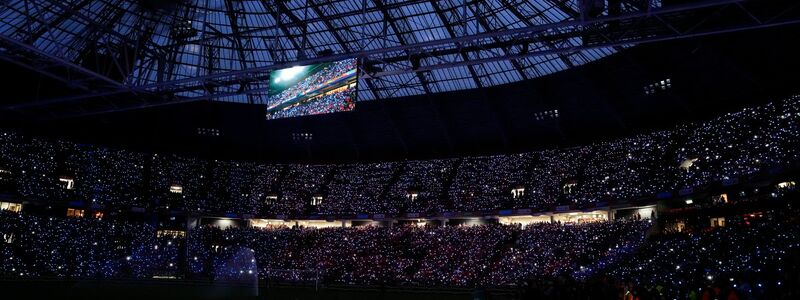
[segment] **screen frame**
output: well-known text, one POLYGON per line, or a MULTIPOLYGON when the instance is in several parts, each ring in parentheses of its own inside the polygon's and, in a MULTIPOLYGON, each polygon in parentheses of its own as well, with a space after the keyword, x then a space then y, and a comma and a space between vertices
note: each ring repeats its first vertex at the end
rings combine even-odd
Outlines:
MULTIPOLYGON (((287 68, 277 69, 270 72, 268 95, 267 103, 265 107, 265 118, 268 120, 291 119, 304 117, 325 115, 337 113, 353 111, 355 109, 359 94, 359 84, 361 69, 361 59, 355 57, 346 59, 326 61, 314 64, 292 66, 287 68), (285 91, 289 87, 298 84, 304 79, 309 77, 310 75, 305 76, 282 89, 276 92, 274 86, 276 77, 282 76, 279 74, 293 68, 304 67, 304 68, 315 67, 325 64, 332 64, 346 61, 353 61, 355 65, 352 71, 355 74, 346 76, 345 82, 338 83, 326 92, 353 85, 352 95, 349 101, 342 102, 349 108, 318 113, 309 113, 285 116, 276 116, 276 114, 288 108, 307 106, 315 101, 308 101, 309 98, 302 97, 298 100, 294 100, 279 104, 275 104, 275 96, 279 93, 285 91)), ((324 85, 319 88, 324 89, 324 85)))

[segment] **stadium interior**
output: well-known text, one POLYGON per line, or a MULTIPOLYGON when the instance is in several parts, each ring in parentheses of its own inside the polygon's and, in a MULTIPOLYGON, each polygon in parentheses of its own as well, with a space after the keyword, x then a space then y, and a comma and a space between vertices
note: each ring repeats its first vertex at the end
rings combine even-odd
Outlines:
POLYGON ((0 294, 5 299, 409 299, 796 299, 800 294, 800 191, 800 55, 800 2, 789 0, 0 0, 0 203, 0 294))

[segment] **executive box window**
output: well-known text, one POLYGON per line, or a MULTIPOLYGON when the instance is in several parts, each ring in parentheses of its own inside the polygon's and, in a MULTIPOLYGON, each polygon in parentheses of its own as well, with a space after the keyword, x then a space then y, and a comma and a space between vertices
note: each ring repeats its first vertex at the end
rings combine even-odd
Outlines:
POLYGON ((6 202, 0 202, 0 211, 4 211, 19 212, 22 210, 22 204, 18 203, 6 202))
POLYGON ((158 230, 157 233, 157 237, 161 238, 162 237, 183 238, 187 235, 185 231, 177 230, 158 230))
POLYGON ((512 198, 514 198, 514 199, 523 197, 525 193, 525 191, 524 187, 516 187, 511 190, 512 198))
POLYGON ((419 195, 419 193, 418 191, 414 191, 410 190, 411 191, 408 191, 406 196, 409 201, 413 203, 414 202, 416 201, 419 195))
POLYGON ((323 203, 323 197, 319 195, 318 195, 311 197, 311 202, 309 203, 313 206, 317 206, 323 203))
POLYGON ((66 176, 63 176, 59 177, 59 182, 61 187, 67 190, 71 190, 74 189, 74 179, 71 177, 66 176))
POLYGON ((81 218, 84 216, 84 212, 86 212, 82 209, 78 209, 68 208, 67 211, 67 217, 72 217, 81 218))
POLYGON ((273 205, 277 203, 278 198, 277 194, 268 194, 265 199, 265 204, 269 205, 273 205))
POLYGON ((183 192, 183 188, 182 186, 177 184, 172 184, 169 189, 170 193, 177 194, 182 194, 183 192))

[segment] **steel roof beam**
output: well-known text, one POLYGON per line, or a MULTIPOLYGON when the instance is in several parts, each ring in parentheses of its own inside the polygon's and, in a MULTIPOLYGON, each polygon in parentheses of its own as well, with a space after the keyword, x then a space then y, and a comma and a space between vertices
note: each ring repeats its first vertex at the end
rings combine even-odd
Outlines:
MULTIPOLYGON (((262 5, 268 8, 272 7, 271 2, 280 3, 276 10, 272 12, 274 17, 275 25, 268 29, 277 29, 281 30, 284 34, 286 38, 292 45, 293 49, 301 49, 300 44, 298 44, 293 35, 292 36, 288 29, 280 20, 283 13, 281 8, 289 10, 285 5, 280 2, 282 0, 261 0, 262 5)), ((278 62, 280 60, 276 57, 272 57, 274 62, 278 62)), ((275 40, 276 44, 280 42, 276 35, 275 40)), ((285 50, 281 48, 280 50, 284 51, 282 55, 286 55, 285 50)), ((294 17, 294 15, 286 15, 290 18, 294 17)), ((275 53, 277 53, 275 49, 271 50, 275 53)), ((244 34, 246 32, 240 32, 240 34, 244 34)), ((162 47, 165 48, 170 48, 168 47, 162 47)))
MULTIPOLYGON (((446 17, 440 6, 438 5, 437 0, 431 0, 430 3, 437 15, 439 19, 443 24, 449 34, 452 39, 457 36, 450 22, 446 17)), ((468 69, 477 87, 482 88, 483 86, 479 76, 475 70, 473 65, 467 65, 468 69)), ((470 59, 467 53, 463 51, 458 51, 464 61, 469 61, 470 59)), ((456 48, 460 48, 462 47, 461 43, 455 43, 456 48)))
POLYGON ((235 0, 224 0, 226 7, 227 7, 226 12, 231 28, 233 35, 232 41, 236 49, 236 52, 239 57, 240 61, 240 65, 242 69, 247 69, 247 61, 243 45, 242 44, 240 34, 240 30, 238 24, 238 18, 235 11, 233 1, 235 0))
MULTIPOLYGON (((500 54, 485 50, 494 47, 507 47, 511 45, 539 40, 575 38, 584 33, 583 26, 600 24, 611 21, 622 21, 652 18, 700 9, 729 6, 728 4, 741 2, 741 0, 710 0, 706 1, 654 9, 647 12, 638 11, 619 15, 594 18, 586 20, 568 20, 555 23, 486 32, 463 36, 366 50, 353 53, 339 53, 326 57, 320 57, 243 70, 237 70, 129 88, 134 91, 161 91, 168 92, 196 84, 200 86, 205 82, 216 82, 232 80, 248 80, 265 74, 272 70, 298 64, 308 64, 355 57, 366 57, 387 63, 404 60, 410 51, 422 53, 427 56, 436 57, 460 51, 483 51, 488 56, 466 62, 439 60, 415 69, 410 69, 405 65, 379 72, 377 76, 411 73, 504 60, 573 52, 582 50, 687 38, 722 33, 800 23, 800 18, 794 14, 784 14, 777 18, 762 18, 761 24, 745 21, 737 21, 726 28, 714 27, 723 25, 707 23, 684 32, 664 32, 654 36, 614 37, 610 40, 602 40, 596 44, 566 45, 558 45, 554 48, 515 54, 500 54), (456 43, 467 43, 471 46, 460 49, 452 46, 456 43), (506 37, 502 43, 495 43, 495 37, 506 37), (555 30, 559 35, 541 35, 555 30)), ((37 105, 79 100, 80 99, 124 93, 130 90, 122 89, 106 91, 93 94, 41 102, 37 105)))
POLYGON ((58 15, 51 21, 47 24, 40 27, 34 32, 30 33, 25 42, 29 44, 33 43, 37 40, 45 33, 55 26, 60 24, 70 18, 76 13, 91 2, 94 0, 83 0, 76 5, 71 7, 67 10, 58 15))
MULTIPOLYGON (((409 0, 405 1, 399 1, 379 7, 378 5, 372 8, 365 8, 362 10, 354 10, 342 12, 338 12, 334 15, 319 15, 315 18, 310 18, 304 21, 308 23, 322 22, 326 20, 337 19, 343 19, 341 18, 356 16, 368 13, 379 12, 383 9, 397 9, 430 1, 432 0, 409 0)), ((211 36, 182 43, 177 43, 161 46, 159 48, 169 48, 181 46, 188 44, 205 42, 206 41, 222 38, 226 38, 228 35, 221 34, 219 35, 211 36)), ((241 35, 245 36, 256 33, 276 29, 277 25, 260 27, 241 31, 241 35)), ((263 5, 268 5, 267 0, 262 0, 263 5)))
MULTIPOLYGON (((384 5, 382 0, 373 0, 374 4, 379 7, 381 12, 383 15, 385 20, 390 26, 396 35, 401 46, 405 46, 409 45, 405 39, 402 35, 403 33, 398 28, 397 24, 397 20, 389 11, 384 5)), ((426 93, 431 93, 429 82, 425 74, 421 72, 415 72, 418 79, 422 85, 426 93)), ((410 58, 411 54, 407 51, 404 53, 410 58)))
MULTIPOLYGON (((660 36, 620 41, 611 41, 589 45, 583 45, 537 51, 530 52, 526 54, 516 54, 505 56, 498 56, 490 58, 472 60, 471 62, 451 62, 427 67, 421 69, 430 70, 463 66, 472 63, 477 64, 512 59, 519 59, 529 57, 553 55, 560 53, 567 53, 585 50, 611 47, 667 41, 692 38, 712 35, 730 33, 748 30, 760 29, 774 27, 800 24, 800 18, 784 21, 741 27, 733 27, 709 31, 697 32, 679 35, 660 36)), ((376 76, 383 76, 401 74, 410 72, 408 70, 399 69, 394 71, 387 71, 376 74, 376 76)))
MULTIPOLYGON (((534 24, 516 8, 517 7, 508 1, 510 0, 501 0, 506 8, 516 17, 527 26, 534 26, 534 24)), ((566 66, 571 67, 575 67, 571 60, 562 53, 558 53, 559 57, 566 66)), ((552 42, 548 40, 542 41, 552 49, 556 48, 552 42)))
MULTIPOLYGON (((115 31, 111 28, 106 26, 98 26, 98 28, 108 35, 118 38, 122 41, 126 42, 130 42, 125 36, 115 31)), ((91 18, 80 12, 80 10, 74 10, 74 12, 71 16, 81 20, 87 24, 93 24, 97 25, 94 19, 91 18)), ((53 6, 65 11, 69 11, 72 9, 68 4, 62 3, 65 1, 53 0, 49 0, 45 1, 53 6)), ((151 54, 158 54, 151 48, 145 48, 146 51, 150 51, 151 54)), ((4 4, 0 0, 0 5, 4 5, 10 7, 8 4, 4 4)), ((35 18, 34 16, 26 15, 26 16, 31 18, 35 18)))
MULTIPOLYGON (((571 28, 622 20, 654 17, 661 14, 670 14, 723 5, 739 2, 745 0, 709 0, 688 5, 672 6, 665 8, 655 9, 649 12, 636 12, 613 17, 601 17, 583 21, 579 20, 569 20, 548 24, 486 32, 452 38, 434 40, 402 45, 384 47, 360 51, 353 53, 342 53, 324 57, 318 57, 286 63, 278 63, 274 65, 244 70, 233 71, 172 81, 163 83, 171 85, 214 78, 243 75, 248 73, 265 72, 298 64, 311 64, 333 60, 338 60, 355 57, 362 57, 377 56, 412 50, 418 50, 426 52, 424 49, 450 45, 459 42, 472 42, 477 45, 476 41, 504 36, 514 37, 518 39, 528 38, 536 34, 559 28, 571 28)), ((141 86, 140 88, 153 88, 158 85, 141 86)), ((635 39, 627 44, 636 43, 635 39)), ((378 57, 377 60, 385 59, 385 57, 378 57)))
MULTIPOLYGON (((343 39, 339 32, 337 28, 334 27, 328 18, 322 18, 321 20, 328 30, 333 36, 337 43, 339 43, 342 49, 346 52, 351 52, 348 42, 343 39)), ((317 16, 326 16, 321 10, 318 5, 312 5, 311 7, 314 12, 317 16)), ((312 0, 308 0, 312 3, 315 2, 312 0)))
MULTIPOLYGON (((474 7, 472 10, 474 15, 476 15, 477 22, 487 31, 497 30, 490 26, 482 16, 479 16, 479 12, 474 7)), ((510 61, 512 65, 515 69, 520 75, 524 79, 528 79, 528 77, 524 71, 524 68, 520 64, 518 60, 512 59, 508 61, 510 61)), ((500 48, 506 56, 510 53, 510 46, 508 47, 500 47, 500 48)), ((496 37, 492 39, 499 44, 500 40, 496 37)), ((527 25, 530 26, 532 25, 527 25)))
POLYGON ((102 75, 77 65, 60 57, 50 54, 32 46, 18 41, 1 34, 0 35, 0 43, 6 44, 6 47, 13 47, 42 58, 52 64, 61 66, 70 70, 76 73, 85 75, 87 77, 92 78, 110 85, 111 86, 128 90, 129 88, 121 83, 102 75))

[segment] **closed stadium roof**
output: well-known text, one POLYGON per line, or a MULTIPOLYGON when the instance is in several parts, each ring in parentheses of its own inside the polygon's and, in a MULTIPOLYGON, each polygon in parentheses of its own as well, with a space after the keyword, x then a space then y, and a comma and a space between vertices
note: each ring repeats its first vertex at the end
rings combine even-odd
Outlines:
POLYGON ((210 100, 256 104, 267 104, 271 70, 350 58, 360 59, 359 100, 385 99, 489 87, 536 78, 592 62, 634 45, 800 23, 793 1, 701 0, 623 0, 605 1, 583 0, 0 0, 0 59, 63 83, 72 91, 47 99, 15 99, 1 109, 16 110, 46 107, 47 114, 70 117, 187 102, 210 100))
MULTIPOLYGON (((50 55, 82 66, 130 87, 144 86, 235 71, 274 66, 335 54, 344 54, 416 44, 484 33, 572 20, 580 16, 577 1, 507 0, 486 1, 354 0, 177 0, 165 1, 143 0, 10 0, 0 2, 0 32, 5 38, 29 45, 50 55), (109 57, 115 57, 122 70, 104 72, 96 67, 109 57)), ((580 45, 581 39, 574 37, 533 41, 524 45, 508 43, 509 37, 501 36, 492 39, 498 45, 477 47, 472 41, 449 43, 435 47, 439 54, 415 53, 411 50, 397 51, 385 55, 386 60, 378 60, 383 76, 361 80, 360 100, 389 98, 498 85, 546 75, 601 58, 615 52, 615 47, 602 47, 568 52, 447 67, 417 72, 390 72, 406 68, 418 68, 434 60, 461 62, 480 59, 494 55, 580 45), (389 56, 404 58, 392 61, 389 56)), ((217 98, 233 102, 264 103, 266 91, 217 98)), ((218 84, 216 92, 234 93, 240 85, 218 84)), ((208 91, 191 90, 178 94, 186 97, 199 96, 208 91)), ((262 81, 247 82, 249 89, 266 88, 262 81)), ((102 66, 112 69, 117 66, 102 66)))

